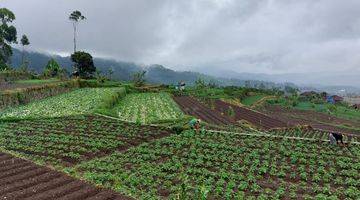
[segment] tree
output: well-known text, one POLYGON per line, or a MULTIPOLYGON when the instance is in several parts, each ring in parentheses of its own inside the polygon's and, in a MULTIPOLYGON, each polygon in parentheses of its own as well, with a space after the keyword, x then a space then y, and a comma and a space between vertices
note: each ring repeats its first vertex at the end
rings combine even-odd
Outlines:
POLYGON ((96 71, 96 67, 94 66, 93 57, 88 53, 80 51, 78 51, 71 55, 71 59, 73 63, 74 62, 76 71, 75 73, 79 75, 82 78, 91 78, 96 71))
POLYGON ((23 45, 22 54, 22 66, 24 71, 27 71, 27 64, 25 62, 25 46, 30 45, 30 43, 28 37, 25 35, 23 35, 20 42, 21 42, 22 47, 23 45))
POLYGON ((11 46, 12 43, 17 43, 17 32, 16 28, 12 25, 8 24, 11 23, 15 20, 15 16, 13 12, 12 12, 6 8, 0 8, 0 69, 3 69, 8 68, 7 64, 9 60, 13 53, 11 46))
POLYGON ((86 19, 86 17, 82 15, 82 13, 81 12, 76 10, 77 11, 74 11, 70 14, 69 19, 69 20, 73 22, 74 38, 73 37, 74 47, 74 54, 76 51, 76 44, 77 30, 77 26, 79 22, 86 19))
POLYGON ((202 78, 198 78, 195 82, 195 85, 197 89, 202 89, 206 87, 206 83, 205 82, 202 78))
POLYGON ((60 66, 56 61, 56 60, 52 58, 52 59, 49 60, 44 70, 43 75, 46 77, 55 77, 59 75, 63 72, 62 68, 60 66))
POLYGON ((133 82, 135 86, 139 87, 144 85, 145 83, 145 77, 146 71, 140 71, 133 74, 133 82))

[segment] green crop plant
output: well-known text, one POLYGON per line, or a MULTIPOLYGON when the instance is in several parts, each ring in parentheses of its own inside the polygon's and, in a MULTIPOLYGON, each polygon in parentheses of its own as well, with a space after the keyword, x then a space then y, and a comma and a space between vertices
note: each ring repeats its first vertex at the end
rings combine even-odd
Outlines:
POLYGON ((166 93, 136 93, 134 94, 129 94, 115 106, 114 110, 115 110, 119 118, 126 121, 135 122, 139 124, 146 124, 160 122, 166 120, 176 120, 180 119, 185 116, 177 105, 172 99, 170 95, 166 93))

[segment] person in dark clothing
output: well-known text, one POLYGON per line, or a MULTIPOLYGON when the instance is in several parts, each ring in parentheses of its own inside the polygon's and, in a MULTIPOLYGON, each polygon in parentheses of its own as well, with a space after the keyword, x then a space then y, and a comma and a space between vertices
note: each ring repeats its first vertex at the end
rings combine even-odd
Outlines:
POLYGON ((343 139, 343 135, 342 134, 333 132, 332 134, 335 139, 337 144, 339 144, 339 140, 343 146, 344 144, 343 139))

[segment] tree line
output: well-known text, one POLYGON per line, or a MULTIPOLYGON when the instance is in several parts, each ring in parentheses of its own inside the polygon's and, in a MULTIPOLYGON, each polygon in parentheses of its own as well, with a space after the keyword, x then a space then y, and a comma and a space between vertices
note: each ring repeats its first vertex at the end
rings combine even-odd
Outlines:
MULTIPOLYGON (((47 77, 52 77, 60 75, 64 75, 69 74, 76 77, 85 78, 93 78, 95 73, 100 74, 96 70, 91 54, 84 51, 77 51, 77 28, 79 23, 87 18, 79 11, 77 10, 70 14, 68 19, 72 22, 73 28, 73 38, 74 52, 70 55, 71 60, 74 64, 73 67, 73 71, 70 73, 60 67, 58 63, 53 59, 50 60, 44 70, 43 75, 47 77)), ((13 54, 12 45, 18 44, 17 28, 13 24, 16 19, 15 14, 10 10, 6 8, 0 8, 0 71, 7 70, 14 70, 11 66, 11 57, 13 54)), ((25 51, 26 46, 30 45, 30 39, 25 35, 23 35, 20 40, 20 44, 22 45, 22 54, 20 70, 23 71, 28 71, 28 62, 26 58, 25 51)))

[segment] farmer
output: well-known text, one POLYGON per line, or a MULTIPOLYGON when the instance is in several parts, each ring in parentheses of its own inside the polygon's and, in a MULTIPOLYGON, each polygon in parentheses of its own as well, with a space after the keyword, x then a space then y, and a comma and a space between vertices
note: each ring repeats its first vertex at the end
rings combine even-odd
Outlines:
POLYGON ((335 139, 336 140, 336 144, 340 143, 338 142, 340 141, 343 146, 344 144, 343 139, 343 135, 341 133, 337 133, 333 132, 332 135, 335 139))
POLYGON ((329 138, 331 146, 332 145, 336 145, 336 140, 332 133, 329 133, 329 138))
POLYGON ((201 125, 200 122, 201 124, 201 120, 199 119, 193 118, 189 123, 190 127, 194 130, 195 130, 196 133, 199 133, 201 125))

